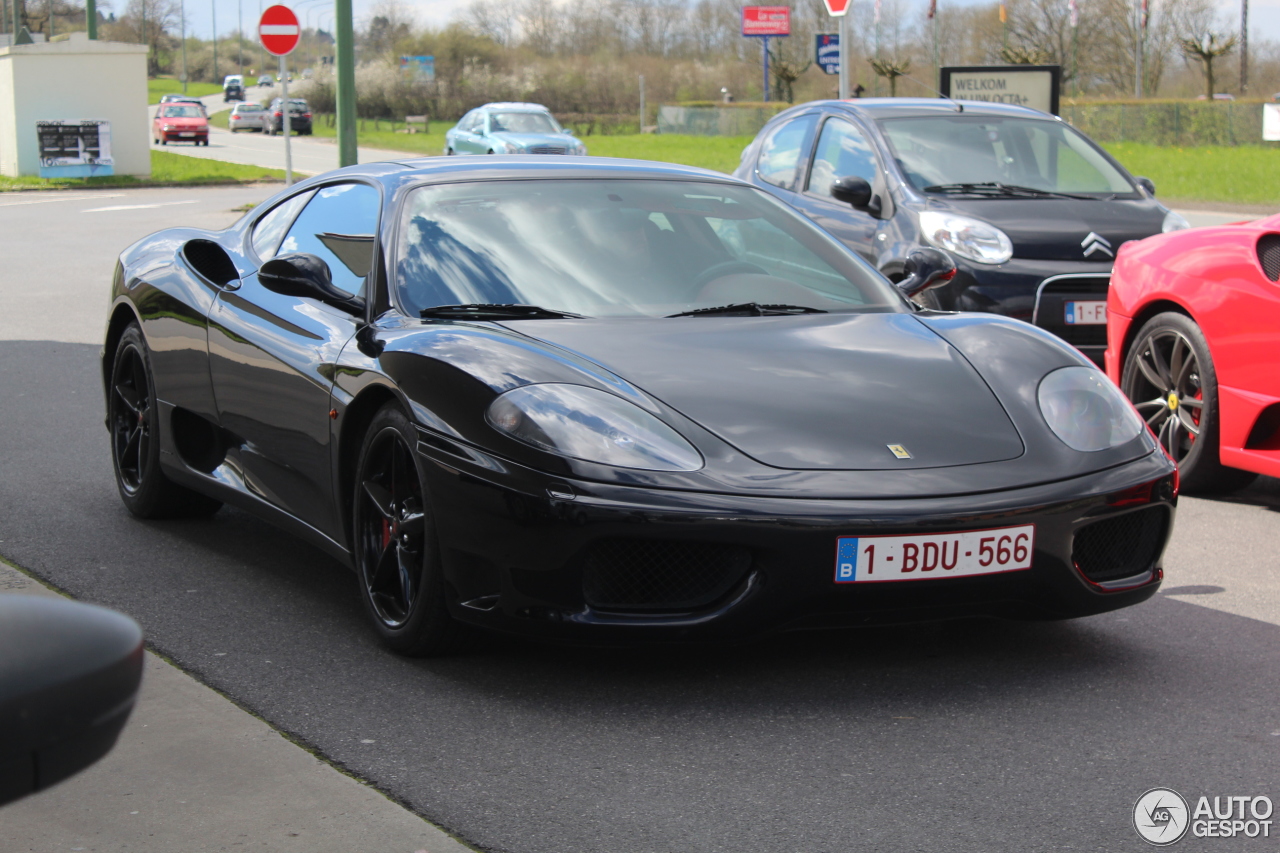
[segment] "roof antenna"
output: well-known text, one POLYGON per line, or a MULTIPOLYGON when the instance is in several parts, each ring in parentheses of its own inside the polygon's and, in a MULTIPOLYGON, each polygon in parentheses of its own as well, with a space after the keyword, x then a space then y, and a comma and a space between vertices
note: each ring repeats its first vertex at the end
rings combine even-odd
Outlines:
POLYGON ((950 102, 955 105, 957 113, 963 113, 964 109, 961 103, 917 79, 908 75, 904 75, 906 79, 911 80, 942 98, 950 102))

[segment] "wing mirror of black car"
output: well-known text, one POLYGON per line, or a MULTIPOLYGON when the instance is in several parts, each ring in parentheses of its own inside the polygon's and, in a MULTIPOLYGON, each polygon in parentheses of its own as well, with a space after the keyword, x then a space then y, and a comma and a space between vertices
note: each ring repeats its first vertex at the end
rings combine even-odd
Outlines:
POLYGON ((269 260, 258 270, 258 279, 267 289, 282 295, 313 298, 355 314, 363 313, 364 301, 349 294, 333 285, 331 271, 327 263, 316 255, 305 253, 289 253, 269 260))
POLYGON ((931 288, 940 286, 951 280, 956 273, 956 266, 950 256, 941 250, 930 248, 920 248, 911 252, 904 265, 905 278, 897 283, 899 290, 909 298, 931 288))
POLYGON ((1150 178, 1138 176, 1135 179, 1139 186, 1143 188, 1150 196, 1154 197, 1156 193, 1156 188, 1154 183, 1150 178))
POLYGON ((104 608, 61 599, 21 595, 0 595, 0 805, 46 788, 93 764, 112 749, 134 706, 142 675, 144 654, 142 629, 131 618, 104 608))
POLYGON ((881 212, 881 205, 879 200, 873 193, 872 187, 866 179, 856 176, 845 176, 836 179, 832 184, 830 190, 830 195, 838 201, 850 204, 854 208, 871 214, 875 216, 881 212))

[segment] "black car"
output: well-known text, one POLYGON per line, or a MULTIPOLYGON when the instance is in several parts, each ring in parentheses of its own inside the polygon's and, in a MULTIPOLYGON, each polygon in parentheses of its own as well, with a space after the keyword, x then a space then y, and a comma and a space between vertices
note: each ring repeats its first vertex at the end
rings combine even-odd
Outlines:
POLYGON ((224 87, 224 102, 237 102, 244 101, 244 91, 242 86, 232 84, 224 87))
MULTIPOLYGON (((312 113, 305 99, 290 98, 289 104, 290 134, 295 135, 312 135, 312 113)), ((275 98, 271 103, 268 109, 269 115, 266 127, 268 134, 274 135, 283 133, 284 121, 283 99, 275 98)))
POLYGON ((904 262, 907 278, 896 287, 856 254, 770 195, 718 172, 616 159, 535 160, 502 156, 372 163, 327 173, 280 192, 223 232, 174 227, 129 246, 117 265, 101 366, 115 475, 124 504, 139 517, 209 514, 232 502, 313 543, 356 571, 367 615, 386 644, 407 654, 440 651, 459 641, 463 626, 610 642, 735 637, 767 630, 966 614, 1067 618, 1133 605, 1155 594, 1176 500, 1176 470, 1119 391, 1078 352, 1044 331, 1000 316, 927 311, 907 298, 955 270, 942 252, 926 248, 904 262))
POLYGON ((1151 181, 1133 177, 1105 151, 1061 119, 1027 108, 994 103, 927 99, 889 98, 807 103, 785 111, 769 122, 745 151, 735 175, 765 189, 805 213, 893 279, 901 276, 906 256, 921 245, 943 248, 954 257, 959 271, 947 286, 928 292, 924 305, 934 308, 994 312, 1032 322, 1074 344, 1101 366, 1106 344, 1106 296, 1113 259, 1121 243, 1189 226, 1185 219, 1156 202, 1151 181), (850 197, 854 205, 832 198, 832 187, 840 178, 850 197))

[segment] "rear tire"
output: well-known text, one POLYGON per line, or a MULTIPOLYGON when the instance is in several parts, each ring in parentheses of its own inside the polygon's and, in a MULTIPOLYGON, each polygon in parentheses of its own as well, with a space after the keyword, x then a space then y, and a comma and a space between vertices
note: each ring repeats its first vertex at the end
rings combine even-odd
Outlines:
POLYGON ((159 416, 148 349, 140 328, 132 323, 122 335, 114 355, 109 393, 108 416, 113 466, 117 487, 125 506, 133 515, 148 519, 207 516, 217 512, 222 505, 220 501, 173 483, 164 475, 159 462, 160 438, 159 416))
POLYGON ((445 654, 463 648, 472 633, 468 627, 454 620, 447 610, 439 550, 422 464, 415 449, 417 440, 412 424, 399 406, 390 402, 374 416, 361 447, 353 496, 353 549, 362 604, 382 642, 395 652, 409 657, 445 654))
POLYGON ((1125 357, 1120 386, 1179 467, 1181 488, 1188 493, 1219 493, 1243 488, 1256 478, 1257 474, 1223 466, 1219 460, 1220 422, 1216 373, 1207 341, 1196 323, 1181 313, 1167 312, 1155 316, 1141 327, 1125 357))

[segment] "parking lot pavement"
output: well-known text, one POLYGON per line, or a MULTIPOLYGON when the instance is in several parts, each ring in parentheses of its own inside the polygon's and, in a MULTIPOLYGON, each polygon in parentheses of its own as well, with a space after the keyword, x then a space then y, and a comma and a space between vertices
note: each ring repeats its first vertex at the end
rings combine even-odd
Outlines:
MULTIPOLYGON (((169 853, 258 849, 283 853, 418 853, 465 853, 469 849, 373 789, 348 776, 281 736, 275 729, 154 654, 147 653, 142 690, 133 713, 114 749, 102 760, 58 786, 0 808, 0 848, 7 853, 46 853, 54 851, 169 853)), ((27 576, 0 562, 0 594, 56 595, 27 576)))

